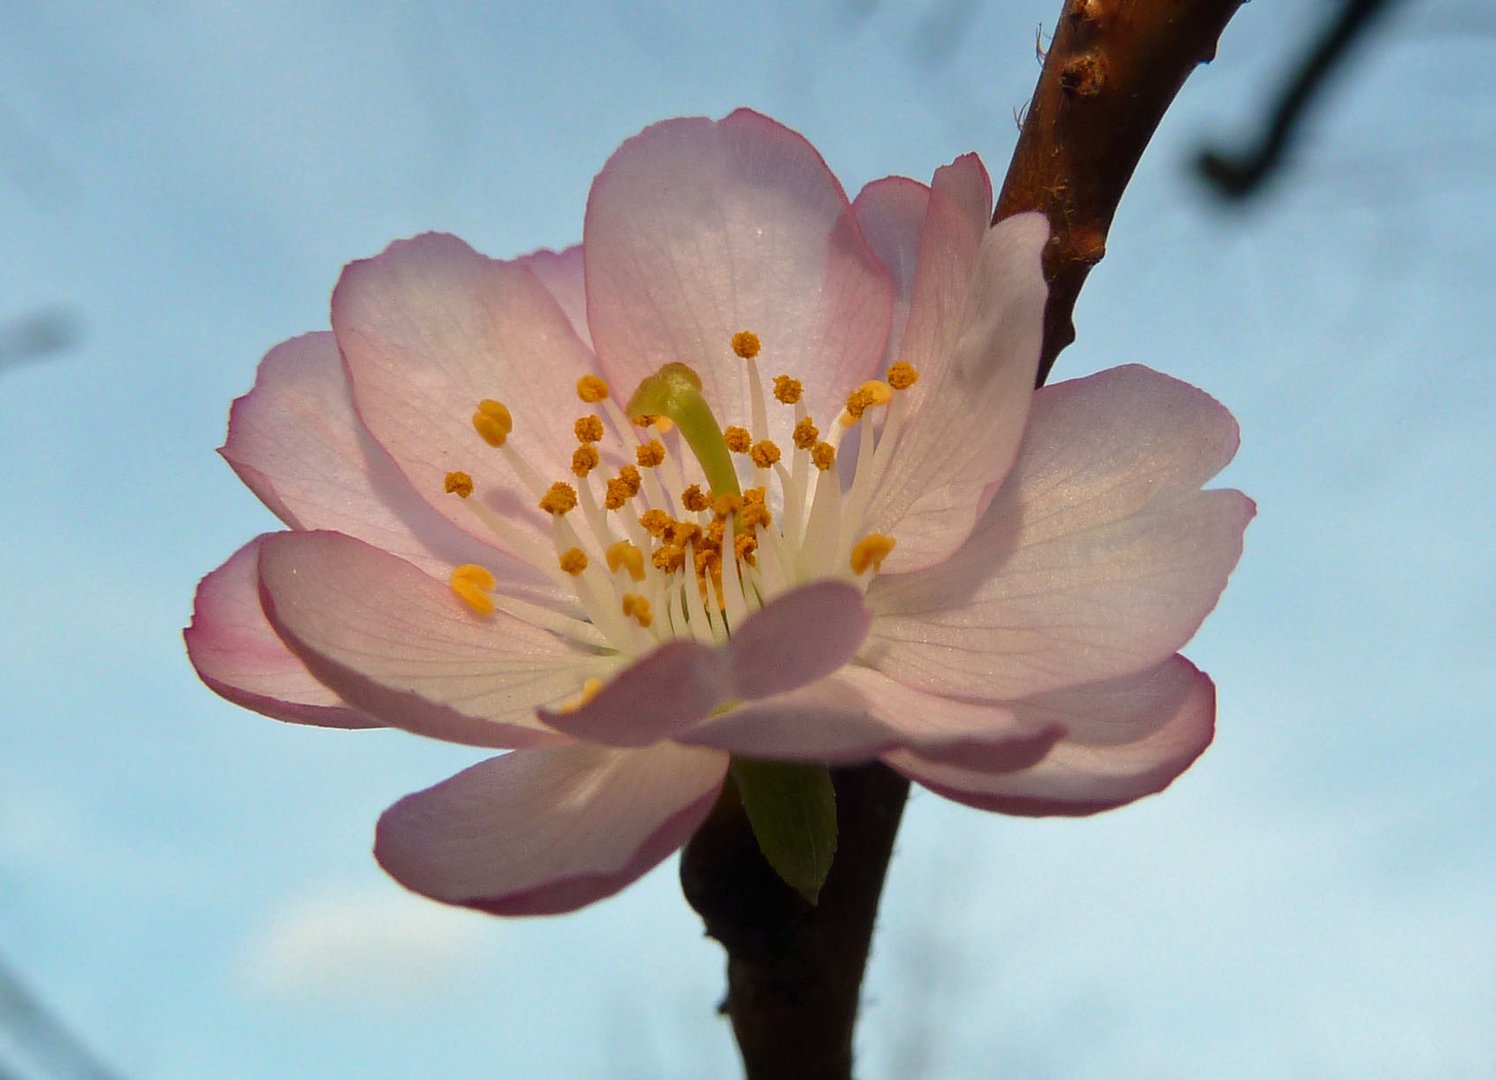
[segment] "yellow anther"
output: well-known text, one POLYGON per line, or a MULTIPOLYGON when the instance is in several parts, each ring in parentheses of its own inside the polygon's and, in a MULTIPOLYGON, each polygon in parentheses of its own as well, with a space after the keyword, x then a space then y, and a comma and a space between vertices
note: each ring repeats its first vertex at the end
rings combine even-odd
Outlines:
POLYGON ((793 430, 792 436, 794 444, 799 450, 810 450, 815 444, 819 435, 819 431, 812 421, 810 417, 805 417, 798 422, 793 430))
POLYGON ((636 447, 636 461, 640 467, 656 467, 663 463, 666 455, 664 444, 659 439, 651 439, 649 442, 636 447))
POLYGON ((642 552, 637 546, 626 540, 621 540, 609 546, 605 552, 607 564, 611 573, 615 573, 622 569, 626 570, 632 580, 637 581, 643 580, 645 576, 642 552))
POLYGON ((640 524, 649 534, 658 537, 663 536, 671 521, 669 515, 662 510, 653 508, 643 512, 639 517, 640 524))
POLYGON ((803 392, 803 387, 800 381, 787 375, 778 375, 773 379, 774 395, 777 400, 784 404, 793 405, 801 399, 803 392))
POLYGON ((882 562, 893 549, 895 545, 895 538, 882 534, 872 533, 855 543, 850 556, 850 565, 854 575, 861 575, 870 568, 876 572, 881 569, 882 562))
POLYGON ((681 568, 684 562, 684 548, 666 544, 656 549, 651 556, 652 565, 664 573, 673 573, 681 568))
POLYGON ((558 560, 559 568, 571 576, 578 576, 586 570, 589 561, 587 555, 580 548, 572 547, 561 553, 558 560))
POLYGON ((713 500, 712 507, 714 515, 719 519, 725 519, 728 515, 736 512, 741 508, 743 500, 741 496, 728 493, 718 496, 713 500))
POLYGON ((604 497, 604 507, 609 510, 619 510, 632 498, 634 493, 629 484, 623 480, 615 477, 606 481, 604 497))
POLYGON ((600 454, 593 444, 585 444, 578 447, 573 451, 571 470, 578 478, 585 478, 600 462, 600 454))
POLYGON ((889 366, 885 380, 893 390, 906 390, 917 382, 919 376, 915 368, 906 361, 898 361, 889 366))
POLYGON ((729 450, 736 453, 746 453, 752 445, 752 437, 746 429, 739 426, 729 426, 723 432, 724 440, 729 450))
POLYGON ((666 542, 683 548, 686 544, 695 540, 701 535, 702 529, 697 523, 686 521, 672 521, 666 530, 665 535, 666 542))
POLYGON ((574 433, 579 442, 586 443, 595 443, 602 439, 604 432, 603 424, 601 418, 595 414, 590 414, 576 419, 574 426, 574 433))
POLYGON ((840 419, 844 426, 850 426, 860 420, 867 408, 886 405, 892 400, 892 390, 889 384, 879 380, 868 380, 848 396, 845 412, 840 419))
POLYGON ((755 537, 749 534, 739 534, 734 541, 734 550, 736 558, 750 566, 756 565, 756 555, 757 541, 755 537))
POLYGON ((609 398, 609 390, 605 380, 595 375, 586 375, 578 379, 576 390, 579 398, 583 403, 594 404, 609 398))
POLYGON ((446 474, 444 481, 444 491, 449 494, 455 494, 464 499, 470 497, 474 489, 473 481, 470 475, 462 471, 453 471, 446 474))
POLYGON ((731 340, 733 351, 739 358, 748 359, 756 357, 761 350, 761 342, 757 335, 751 331, 744 330, 734 334, 731 340))
POLYGON ((645 426, 651 427, 660 434, 665 434, 672 430, 674 423, 670 418, 663 416, 649 418, 645 426))
POLYGON ((622 598, 622 612, 625 617, 634 618, 641 627, 648 628, 652 623, 652 615, 650 601, 646 598, 636 594, 624 594, 622 598))
POLYGON ((575 489, 570 485, 563 482, 557 482, 552 484, 538 504, 540 509, 553 515, 563 515, 576 507, 577 503, 577 495, 575 489))
POLYGON ((619 467, 618 480, 626 486, 630 497, 637 495, 642 485, 642 477, 637 468, 629 464, 625 464, 619 467))
POLYGON ((772 523, 772 516, 765 502, 765 488, 759 487, 750 489, 744 492, 743 504, 740 511, 740 521, 743 528, 750 532, 759 525, 767 526, 772 523))
POLYGON ((750 450, 750 458, 758 468, 768 468, 780 460, 781 454, 778 446, 772 440, 763 440, 754 444, 750 450))
POLYGON ((687 511, 700 512, 708 509, 712 504, 711 498, 703 492, 698 484, 692 484, 681 492, 681 498, 682 504, 687 511))
POLYGON ((836 452, 834 447, 826 442, 818 442, 811 448, 811 459, 819 471, 827 471, 834 466, 836 459, 836 452))
POLYGON ((586 680, 580 693, 577 697, 562 704, 559 708, 558 712, 574 712, 587 704, 596 697, 605 684, 601 679, 594 677, 586 680))
POLYGON ((491 615, 495 610, 494 600, 487 593, 496 587, 496 580, 493 574, 483 566, 475 564, 464 564, 454 569, 449 580, 449 586, 452 592, 475 613, 485 616, 491 615))
POLYGON ((512 417, 506 406, 494 399, 483 399, 478 404, 477 409, 472 418, 472 424, 479 435, 490 445, 497 448, 503 446, 513 427, 512 417))

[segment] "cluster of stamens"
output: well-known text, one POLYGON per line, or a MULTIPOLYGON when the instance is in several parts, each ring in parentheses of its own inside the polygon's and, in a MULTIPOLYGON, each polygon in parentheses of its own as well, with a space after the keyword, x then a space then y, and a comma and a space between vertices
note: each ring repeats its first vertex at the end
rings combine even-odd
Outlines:
POLYGON ((495 593, 495 577, 484 567, 465 564, 451 574, 452 592, 479 616, 503 609, 598 649, 634 653, 673 636, 720 642, 750 612, 797 583, 834 576, 866 585, 895 545, 892 536, 859 532, 877 462, 891 451, 904 416, 898 396, 918 378, 911 366, 896 362, 883 380, 870 380, 854 390, 826 438, 806 411, 801 382, 785 374, 772 379, 772 400, 795 411, 789 454, 769 437, 768 405, 757 363, 761 342, 746 330, 732 336, 731 349, 743 363, 750 413, 746 425, 718 429, 694 372, 680 364, 665 365, 621 407, 600 377, 587 375, 577 383, 578 399, 594 409, 575 420, 570 479, 545 483, 509 445, 515 424, 507 407, 492 398, 478 402, 471 425, 485 443, 501 452, 551 523, 552 552, 546 552, 483 501, 470 474, 456 471, 445 476, 445 492, 458 496, 510 549, 572 588, 586 617, 578 619, 495 593), (845 490, 836 462, 844 435, 859 426, 857 469, 845 490), (865 418, 875 408, 889 409, 879 435, 865 418), (687 482, 693 456, 705 482, 687 482))

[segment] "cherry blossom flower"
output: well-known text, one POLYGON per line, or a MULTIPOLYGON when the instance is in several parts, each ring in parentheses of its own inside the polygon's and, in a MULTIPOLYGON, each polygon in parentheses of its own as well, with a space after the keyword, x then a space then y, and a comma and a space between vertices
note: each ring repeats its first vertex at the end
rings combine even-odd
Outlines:
POLYGON ((741 110, 722 120, 667 120, 623 144, 592 185, 581 246, 495 262, 448 235, 421 235, 346 268, 332 298, 331 328, 280 344, 232 411, 224 458, 288 528, 253 540, 201 583, 186 644, 202 680, 227 699, 285 721, 348 728, 387 726, 472 746, 510 750, 395 804, 378 824, 376 857, 402 884, 436 899, 504 914, 566 911, 617 892, 685 842, 716 800, 732 757, 835 764, 879 759, 932 790, 974 806, 1015 814, 1089 814, 1163 789, 1210 743, 1215 709, 1212 682, 1177 653, 1218 600, 1254 506, 1237 491, 1200 489, 1236 451, 1234 420, 1205 393, 1136 365, 1033 391, 1046 291, 1039 267, 1046 222, 1029 214, 990 227, 991 182, 974 154, 938 170, 929 186, 896 176, 870 184, 852 202, 806 140, 761 115, 741 110))

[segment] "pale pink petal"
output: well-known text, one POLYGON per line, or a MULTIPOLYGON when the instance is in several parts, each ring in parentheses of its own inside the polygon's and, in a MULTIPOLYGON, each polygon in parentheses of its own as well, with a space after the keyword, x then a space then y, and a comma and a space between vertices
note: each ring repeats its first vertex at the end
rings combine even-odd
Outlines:
POLYGON ((395 727, 449 741, 484 746, 527 747, 567 741, 538 722, 535 707, 578 693, 586 679, 597 672, 598 661, 564 644, 552 634, 500 612, 484 618, 471 612, 440 582, 408 563, 336 532, 274 534, 264 542, 259 561, 262 601, 270 623, 315 675, 353 705, 395 727))
MULTIPOLYGON (((556 300, 566 316, 578 338, 590 348, 591 339, 586 320, 586 297, 582 248, 578 243, 560 252, 542 249, 516 260, 518 264, 531 270, 556 300)), ((621 392, 628 393, 632 388, 619 388, 621 392)))
POLYGON ((227 700, 274 718, 298 723, 341 728, 381 727, 380 723, 348 706, 337 694, 315 679, 278 636, 266 618, 260 601, 257 566, 263 535, 243 546, 223 565, 203 579, 196 592, 191 625, 183 632, 189 659, 206 685, 227 700))
POLYGON ((406 887, 438 901, 503 915, 550 914, 573 910, 616 893, 651 869, 684 843, 707 815, 719 792, 728 762, 726 754, 664 744, 644 750, 621 751, 578 745, 509 754, 480 763, 435 786, 400 800, 382 815, 376 834, 375 855, 383 868, 406 887))
POLYGON ((930 194, 926 185, 905 177, 890 176, 866 185, 853 201, 854 212, 869 246, 889 274, 894 289, 893 310, 889 338, 882 368, 898 357, 898 346, 903 334, 909 310, 930 194))
POLYGON ((1116 680, 1035 697, 1011 704, 1018 715, 1037 721, 1062 723, 1070 732, 1040 763, 1019 772, 991 773, 953 763, 941 764, 913 751, 896 751, 885 757, 890 766, 946 797, 984 809, 1023 815, 1082 815, 1107 810, 1164 789, 1205 750, 1212 738, 1216 698, 1211 680, 1182 657, 1175 656, 1153 669, 1116 680))
POLYGON ((323 332, 292 339, 272 350, 261 363, 253 390, 233 403, 227 441, 220 452, 250 488, 282 519, 295 528, 341 531, 394 554, 434 574, 444 575, 463 563, 482 563, 505 583, 505 591, 564 609, 575 605, 572 599, 536 570, 459 529, 431 507, 367 433, 354 410, 345 371, 332 333, 323 332))
POLYGON ((1187 641, 1214 605, 1240 555, 1243 531, 1255 508, 1236 490, 1196 490, 1230 459, 1238 443, 1235 422, 1217 402, 1192 387, 1144 368, 1132 366, 1045 388, 1036 395, 1020 458, 968 543, 945 563, 913 574, 881 575, 869 588, 868 601, 878 613, 863 657, 900 681, 938 693, 989 700, 1004 700, 1135 672, 1161 662, 1187 641))
POLYGON ((870 760, 895 748, 912 747, 931 760, 954 762, 991 771, 1026 768, 1042 758, 1064 731, 1059 725, 1035 718, 1021 717, 1001 705, 965 703, 916 691, 868 668, 853 666, 809 686, 761 701, 738 706, 677 737, 679 741, 718 748, 748 757, 844 763, 870 760))
POLYGON ((889 453, 879 455, 866 519, 869 529, 896 537, 897 545, 884 567, 893 574, 918 569, 943 560, 966 539, 1018 451, 1038 362, 1046 289, 1039 261, 1049 228, 1041 214, 1012 216, 983 234, 969 272, 970 287, 963 292, 956 283, 967 260, 969 213, 956 199, 943 199, 938 179, 931 196, 931 219, 948 209, 949 229, 927 224, 920 277, 900 353, 920 371, 919 381, 893 404, 906 413, 889 453), (923 269, 927 258, 933 260, 932 277, 965 298, 960 307, 950 304, 942 290, 925 291, 923 269))
MULTIPOLYGON (((849 390, 873 373, 883 354, 889 326, 891 288, 887 275, 866 246, 843 190, 813 147, 800 136, 754 111, 739 110, 720 122, 695 117, 658 123, 623 144, 593 183, 584 230, 588 320, 600 361, 622 396, 667 362, 685 362, 697 371, 722 424, 748 423, 744 376, 729 344, 735 331, 752 330, 761 338, 765 379, 785 372, 803 380, 807 409, 828 419, 849 390)), ((771 409, 769 436, 787 443, 794 416, 788 408, 771 409)))
POLYGON ((799 688, 831 674, 852 660, 865 638, 872 617, 858 589, 843 581, 820 581, 785 592, 746 619, 725 644, 717 647, 684 640, 669 641, 613 676, 587 703, 573 709, 541 709, 540 718, 550 727, 584 740, 622 747, 645 746, 692 729, 719 706, 727 702, 755 700, 799 688))
POLYGON ((537 506, 539 495, 516 475, 504 455, 487 445, 473 429, 471 419, 480 399, 496 399, 510 408, 514 426, 508 445, 546 483, 567 477, 576 442, 571 421, 588 411, 576 398, 576 380, 594 370, 594 362, 552 294, 524 266, 487 259, 453 236, 429 234, 396 243, 376 258, 350 264, 333 295, 332 324, 350 376, 357 415, 418 491, 456 524, 485 540, 492 537, 457 497, 444 494, 444 477, 455 469, 470 472, 489 507, 530 540, 550 548, 551 521, 537 506))

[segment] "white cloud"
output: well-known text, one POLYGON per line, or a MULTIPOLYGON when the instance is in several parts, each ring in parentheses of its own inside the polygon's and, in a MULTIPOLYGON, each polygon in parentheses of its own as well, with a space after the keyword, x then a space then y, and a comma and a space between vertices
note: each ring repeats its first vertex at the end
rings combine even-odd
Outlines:
POLYGON ((346 1005, 351 1008, 404 1005, 437 987, 449 987, 484 962, 484 937, 492 934, 495 923, 479 915, 440 906, 406 893, 391 883, 364 887, 324 887, 295 898, 274 911, 261 931, 252 938, 242 956, 241 973, 247 989, 258 995, 293 1004, 346 1005))

